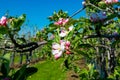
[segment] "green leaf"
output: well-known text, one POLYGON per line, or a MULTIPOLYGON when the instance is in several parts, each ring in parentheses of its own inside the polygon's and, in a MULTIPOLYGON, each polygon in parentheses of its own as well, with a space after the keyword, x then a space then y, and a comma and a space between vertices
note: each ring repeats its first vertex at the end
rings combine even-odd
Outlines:
POLYGON ((87 80, 88 78, 88 70, 84 69, 83 68, 80 72, 79 76, 81 76, 79 77, 83 79, 84 78, 87 80))
POLYGON ((3 75, 3 77, 7 77, 9 73, 10 69, 9 64, 9 60, 5 59, 7 58, 1 57, 0 57, 2 65, 1 63, 1 72, 3 75))
POLYGON ((23 65, 20 69, 20 70, 17 71, 13 76, 13 80, 26 80, 28 76, 29 76, 37 72, 38 69, 34 67, 28 67, 27 69, 27 65, 23 65))
POLYGON ((94 47, 90 44, 80 44, 79 47, 82 48, 92 48, 94 47))
POLYGON ((28 74, 25 73, 27 65, 23 65, 13 76, 13 80, 26 80, 26 75, 28 74))
POLYGON ((117 40, 113 42, 111 46, 114 47, 116 47, 114 46, 120 43, 120 40, 117 40))
POLYGON ((3 39, 3 35, 1 33, 0 35, 0 39, 3 39))
POLYGON ((11 22, 10 23, 11 27, 9 28, 12 28, 16 30, 20 30, 20 28, 25 21, 26 17, 26 15, 24 14, 22 15, 17 18, 13 18, 11 22))
POLYGON ((0 34, 2 34, 3 35, 8 33, 7 30, 8 29, 4 26, 0 26, 0 34))

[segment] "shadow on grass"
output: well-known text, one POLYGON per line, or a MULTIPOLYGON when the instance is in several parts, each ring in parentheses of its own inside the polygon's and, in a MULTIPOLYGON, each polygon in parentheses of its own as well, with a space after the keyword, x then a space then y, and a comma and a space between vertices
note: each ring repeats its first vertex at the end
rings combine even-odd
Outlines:
POLYGON ((34 65, 33 66, 37 68, 38 68, 38 69, 37 73, 34 74, 27 79, 28 80, 65 80, 66 76, 66 72, 62 70, 61 63, 62 65, 63 59, 62 58, 56 61, 50 61, 50 60, 39 62, 34 65))

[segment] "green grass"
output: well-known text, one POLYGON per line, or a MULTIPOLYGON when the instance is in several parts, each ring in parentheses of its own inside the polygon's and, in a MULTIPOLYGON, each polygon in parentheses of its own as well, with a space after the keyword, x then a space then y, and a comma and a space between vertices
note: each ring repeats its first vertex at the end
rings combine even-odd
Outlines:
POLYGON ((34 65, 34 67, 38 68, 38 69, 37 73, 36 73, 29 77, 28 78, 27 80, 65 80, 66 76, 66 72, 62 70, 62 68, 61 64, 63 61, 63 59, 60 59, 56 61, 52 61, 48 60, 43 62, 40 62, 34 65))

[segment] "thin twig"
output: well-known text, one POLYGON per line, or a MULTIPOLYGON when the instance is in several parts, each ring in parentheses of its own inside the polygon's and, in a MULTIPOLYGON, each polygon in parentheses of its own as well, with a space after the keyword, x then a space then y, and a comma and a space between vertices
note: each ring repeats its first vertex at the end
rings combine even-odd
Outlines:
POLYGON ((69 18, 71 18, 78 14, 79 13, 87 7, 82 7, 84 8, 81 8, 70 16, 69 18))
POLYGON ((91 3, 86 4, 94 7, 100 10, 104 10, 100 8, 91 3))

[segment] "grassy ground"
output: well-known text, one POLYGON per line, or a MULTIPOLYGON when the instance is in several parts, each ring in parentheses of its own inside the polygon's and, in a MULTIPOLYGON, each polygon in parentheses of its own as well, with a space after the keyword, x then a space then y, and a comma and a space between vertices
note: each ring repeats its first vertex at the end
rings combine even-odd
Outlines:
POLYGON ((39 62, 33 66, 37 68, 38 68, 38 72, 29 77, 27 80, 65 80, 66 76, 66 71, 65 73, 62 69, 61 63, 63 62, 63 59, 60 59, 56 61, 50 61, 50 60, 39 62))

